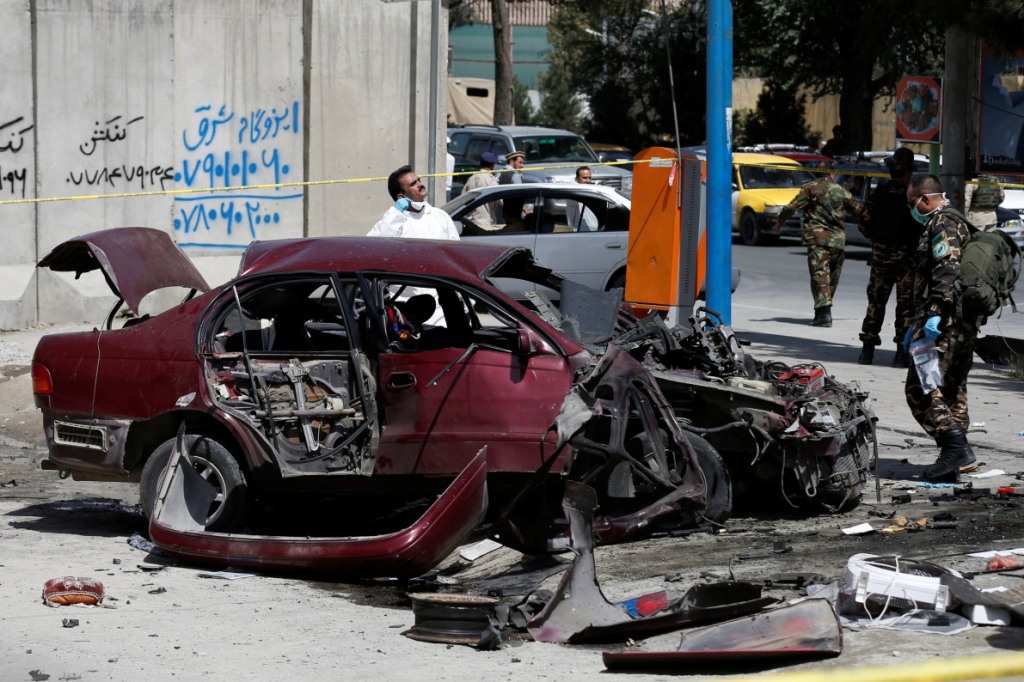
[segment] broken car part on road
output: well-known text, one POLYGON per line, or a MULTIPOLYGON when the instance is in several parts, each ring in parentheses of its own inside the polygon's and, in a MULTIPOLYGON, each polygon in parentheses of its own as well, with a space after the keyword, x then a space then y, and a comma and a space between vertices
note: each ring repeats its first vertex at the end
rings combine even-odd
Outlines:
POLYGON ((700 623, 722 620, 758 611, 777 602, 776 598, 763 596, 760 584, 745 582, 725 582, 695 585, 680 599, 645 617, 633 617, 621 606, 608 601, 597 582, 594 554, 594 515, 598 499, 592 487, 567 481, 563 507, 570 522, 572 549, 577 555, 563 576, 554 594, 539 614, 528 625, 529 632, 537 642, 588 643, 617 642, 648 637, 700 623))

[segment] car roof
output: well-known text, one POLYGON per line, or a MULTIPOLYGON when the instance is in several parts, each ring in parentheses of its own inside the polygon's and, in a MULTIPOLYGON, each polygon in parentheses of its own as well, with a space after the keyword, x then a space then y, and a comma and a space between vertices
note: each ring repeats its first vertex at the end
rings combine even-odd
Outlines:
POLYGON ((763 165, 784 165, 798 167, 802 167, 798 162, 788 158, 772 154, 754 153, 739 152, 732 155, 734 163, 760 164, 763 165))
POLYGON ((302 239, 262 240, 254 241, 245 252, 239 271, 240 276, 261 273, 308 271, 388 271, 397 273, 442 276, 474 281, 484 281, 480 274, 508 252, 510 247, 437 240, 403 239, 376 237, 319 237, 302 239))
POLYGON ((787 158, 800 161, 823 161, 831 163, 833 161, 832 157, 826 156, 811 152, 789 151, 783 150, 774 152, 773 155, 781 156, 787 158))
POLYGON ((579 137, 579 135, 568 130, 545 127, 529 126, 500 126, 502 130, 514 136, 547 135, 545 134, 561 134, 579 137))
POLYGON ((601 184, 586 184, 579 182, 521 182, 517 184, 497 184, 487 187, 478 187, 469 191, 475 191, 482 196, 505 194, 526 187, 534 187, 548 189, 567 189, 573 191, 583 191, 624 200, 623 196, 617 193, 616 188, 601 184))

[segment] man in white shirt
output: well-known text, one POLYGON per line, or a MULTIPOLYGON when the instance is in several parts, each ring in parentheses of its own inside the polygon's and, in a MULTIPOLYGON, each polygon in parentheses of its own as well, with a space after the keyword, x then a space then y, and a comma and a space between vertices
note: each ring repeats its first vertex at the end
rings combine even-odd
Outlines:
MULTIPOLYGON (((569 200, 566 204, 567 221, 572 230, 581 232, 594 231, 598 228, 599 222, 595 214, 581 202, 569 200)), ((577 169, 575 175, 575 183, 580 184, 593 184, 591 169, 585 165, 577 169)))
POLYGON ((373 227, 369 232, 368 236, 450 240, 459 240, 459 234, 449 215, 441 209, 432 206, 425 201, 428 192, 423 182, 408 164, 396 170, 388 178, 388 191, 395 203, 373 227))

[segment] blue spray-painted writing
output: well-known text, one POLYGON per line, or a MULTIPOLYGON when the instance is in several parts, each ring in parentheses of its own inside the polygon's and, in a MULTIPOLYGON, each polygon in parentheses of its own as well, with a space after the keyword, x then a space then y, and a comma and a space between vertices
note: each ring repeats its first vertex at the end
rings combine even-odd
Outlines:
MULTIPOLYGON (((182 131, 182 142, 186 152, 174 179, 188 188, 217 188, 277 184, 288 181, 293 167, 284 159, 299 152, 301 136, 298 100, 285 107, 257 108, 241 114, 224 105, 215 110, 213 105, 198 106, 193 112, 199 116, 192 126, 182 131)), ((192 246, 227 246, 236 248, 259 236, 259 227, 279 227, 285 206, 279 202, 301 199, 302 195, 293 189, 267 188, 243 195, 219 193, 211 197, 179 197, 175 199, 174 230, 188 236, 192 246)))

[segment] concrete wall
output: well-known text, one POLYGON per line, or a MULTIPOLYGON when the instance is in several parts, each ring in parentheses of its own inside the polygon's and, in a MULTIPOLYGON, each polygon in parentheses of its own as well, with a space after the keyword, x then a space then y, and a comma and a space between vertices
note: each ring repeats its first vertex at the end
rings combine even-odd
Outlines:
MULTIPOLYGON (((831 128, 839 122, 839 95, 827 95, 815 100, 808 94, 805 115, 809 130, 825 141, 831 138, 831 128)), ((880 97, 875 100, 873 107, 873 137, 872 150, 890 150, 895 148, 895 116, 892 99, 880 97)), ((758 98, 764 87, 763 80, 759 78, 736 78, 733 82, 733 112, 743 109, 756 110, 758 98)))
MULTIPOLYGON (((0 206, 0 329, 22 328, 39 322, 100 321, 114 300, 99 273, 74 276, 34 270, 34 263, 61 242, 79 234, 121 226, 148 226, 167 230, 214 286, 233 276, 240 253, 251 240, 365 233, 391 203, 383 183, 340 184, 311 189, 262 187, 230 193, 209 191, 222 187, 381 176, 408 162, 425 174, 427 163, 431 3, 369 0, 69 0, 0 0, 0 50, 6 69, 0 84, 0 200, 189 189, 197 193, 0 206)), ((445 76, 447 18, 442 7, 438 74, 445 76)), ((443 143, 446 97, 438 98, 438 140, 443 143)), ((169 298, 156 296, 146 305, 162 307, 169 298)), ((434 153, 443 171, 443 144, 434 153)))

